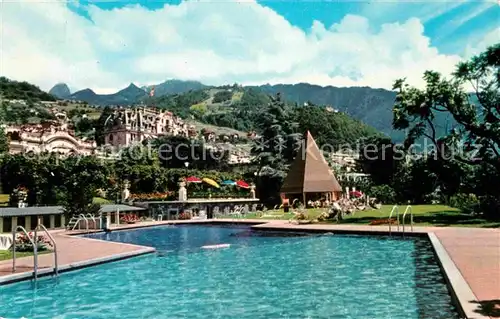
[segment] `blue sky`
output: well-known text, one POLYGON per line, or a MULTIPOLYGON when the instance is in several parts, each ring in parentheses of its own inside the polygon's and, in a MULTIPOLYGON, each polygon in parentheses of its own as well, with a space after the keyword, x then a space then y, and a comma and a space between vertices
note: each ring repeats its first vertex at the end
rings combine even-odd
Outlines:
POLYGON ((45 2, 25 3, 4 3, 1 9, 8 31, 3 33, 4 43, 2 54, 23 65, 21 73, 17 64, 2 62, 2 73, 32 81, 44 88, 59 82, 66 82, 73 88, 91 87, 98 91, 112 91, 133 82, 139 85, 153 84, 171 78, 192 79, 214 84, 239 82, 244 84, 309 82, 324 85, 345 86, 362 85, 389 88, 396 78, 406 76, 417 83, 426 69, 433 68, 445 74, 450 73, 457 62, 483 50, 489 45, 500 42, 500 4, 493 1, 454 2, 436 1, 370 1, 266 1, 235 3, 235 1, 190 2, 138 1, 84 1, 68 3, 45 2))

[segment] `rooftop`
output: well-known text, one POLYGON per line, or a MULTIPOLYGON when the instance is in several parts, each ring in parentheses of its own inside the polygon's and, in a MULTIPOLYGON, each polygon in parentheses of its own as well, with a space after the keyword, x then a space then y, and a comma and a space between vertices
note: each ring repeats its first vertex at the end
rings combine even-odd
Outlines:
MULTIPOLYGON (((34 206, 30 207, 20 208, 14 207, 0 208, 0 217, 10 217, 25 216, 40 215, 44 215, 63 214, 63 206, 34 206)), ((145 210, 144 208, 127 205, 119 204, 105 204, 101 206, 101 212, 105 213, 118 211, 134 211, 145 210)))

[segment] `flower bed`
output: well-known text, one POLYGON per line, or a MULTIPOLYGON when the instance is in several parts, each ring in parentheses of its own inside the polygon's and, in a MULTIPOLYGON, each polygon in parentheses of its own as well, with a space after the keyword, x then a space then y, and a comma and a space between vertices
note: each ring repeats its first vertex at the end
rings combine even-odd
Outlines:
MULTIPOLYGON (((34 242, 35 242, 35 238, 33 233, 29 231, 29 237, 24 234, 21 234, 17 237, 16 242, 16 251, 19 252, 25 252, 34 251, 33 246, 30 240, 30 239, 34 242)), ((38 235, 36 239, 37 249, 37 251, 44 251, 49 249, 49 247, 52 247, 52 243, 49 240, 49 239, 42 235, 38 235)))
POLYGON ((381 219, 373 220, 368 224, 371 225, 378 225, 393 224, 397 224, 397 221, 393 218, 389 219, 381 219))
POLYGON ((190 214, 183 212, 184 213, 180 213, 178 217, 179 220, 187 220, 191 219, 191 218, 190 214))
POLYGON ((120 222, 129 224, 133 224, 139 221, 141 221, 140 220, 137 215, 133 214, 125 214, 120 220, 120 222))
POLYGON ((170 191, 166 192, 160 192, 141 194, 131 194, 129 198, 132 200, 143 201, 167 200, 174 200, 175 198, 175 192, 171 192, 170 191))

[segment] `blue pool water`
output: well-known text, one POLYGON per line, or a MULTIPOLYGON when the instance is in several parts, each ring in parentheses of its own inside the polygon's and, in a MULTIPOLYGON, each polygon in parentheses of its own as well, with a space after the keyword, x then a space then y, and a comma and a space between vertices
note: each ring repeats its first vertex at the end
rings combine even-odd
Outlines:
POLYGON ((7 318, 103 318, 243 318, 339 318, 450 319, 458 317, 427 239, 399 240, 379 237, 330 235, 286 236, 277 233, 253 232, 243 227, 201 226, 173 226, 92 235, 88 237, 152 246, 158 249, 158 253, 102 265, 64 274, 57 279, 43 277, 35 290, 28 281, 0 287, 0 316, 7 318), (230 243, 230 247, 225 249, 203 250, 202 245, 230 243))

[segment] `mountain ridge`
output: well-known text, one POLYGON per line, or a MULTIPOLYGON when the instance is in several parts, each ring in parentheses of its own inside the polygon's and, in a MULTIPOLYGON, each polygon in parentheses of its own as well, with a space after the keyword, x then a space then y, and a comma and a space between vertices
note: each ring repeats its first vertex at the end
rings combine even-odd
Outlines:
MULTIPOLYGON (((290 102, 301 104, 309 102, 313 104, 330 106, 355 118, 398 140, 402 139, 404 132, 392 130, 392 108, 395 101, 396 93, 385 89, 365 87, 346 87, 324 86, 307 83, 298 83, 296 84, 267 84, 256 86, 242 86, 246 90, 257 90, 266 94, 274 95, 279 92, 290 102)), ((191 91, 200 91, 212 89, 225 89, 229 90, 239 87, 228 85, 216 87, 204 84, 198 81, 187 81, 171 79, 159 84, 139 87, 132 83, 126 88, 112 94, 97 94, 90 89, 81 90, 72 94, 68 99, 85 101, 89 103, 103 106, 110 105, 131 105, 141 103, 150 104, 159 98, 187 93, 191 91), (154 86, 154 98, 148 96, 154 86)))
POLYGON ((62 99, 64 99, 70 96, 71 94, 71 92, 67 84, 63 83, 57 83, 55 86, 50 89, 48 93, 51 94, 56 97, 62 99))

